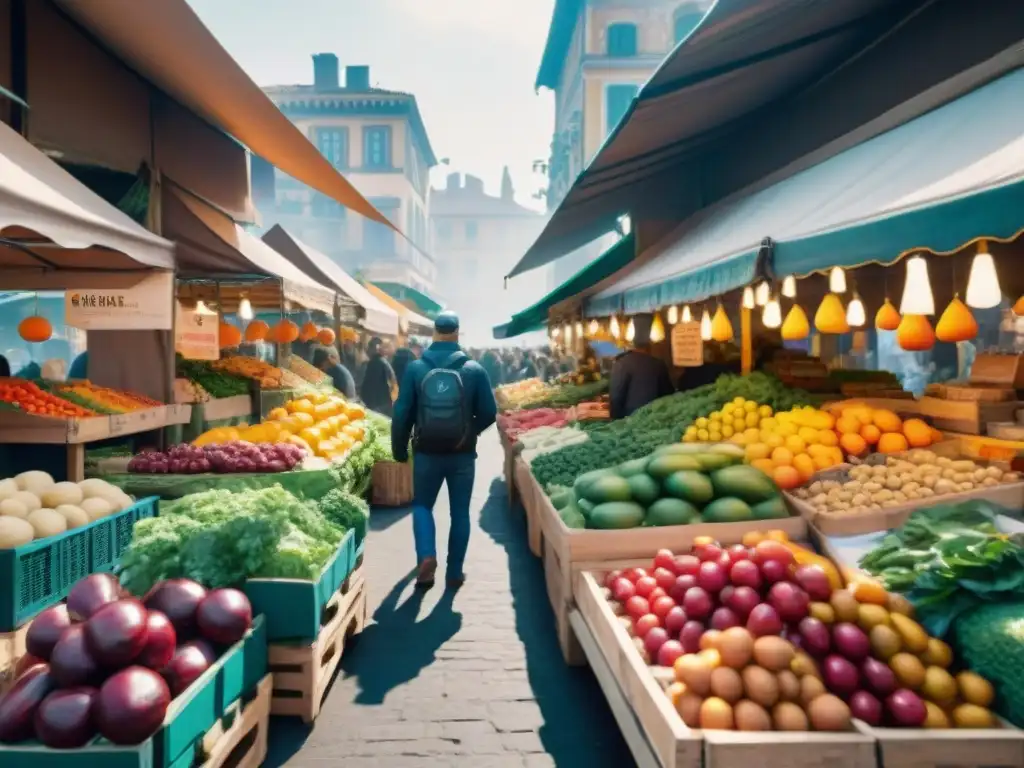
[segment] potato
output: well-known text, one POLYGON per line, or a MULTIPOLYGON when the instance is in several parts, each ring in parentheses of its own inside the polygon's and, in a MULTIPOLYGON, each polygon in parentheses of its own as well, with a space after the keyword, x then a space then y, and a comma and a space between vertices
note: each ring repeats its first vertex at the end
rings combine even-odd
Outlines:
MULTIPOLYGON (((984 487, 993 487, 999 485, 999 481, 993 477, 987 476, 981 480, 981 485, 984 487)), ((0 514, 2 514, 2 502, 0 502, 0 514)))
POLYGON ((970 491, 974 489, 974 484, 971 482, 964 482, 959 484, 958 489, 962 492, 966 492, 970 491))
POLYGON ((822 481, 815 481, 809 486, 808 490, 812 497, 816 497, 823 492, 822 481))
POLYGON ((917 492, 918 498, 926 498, 934 496, 934 491, 931 487, 922 486, 917 492))
POLYGON ((905 503, 908 498, 902 491, 897 490, 893 492, 892 500, 900 503, 905 503))
POLYGON ((894 491, 902 487, 903 483, 898 475, 890 475, 886 477, 884 485, 887 489, 894 491))
POLYGON ((1019 474, 1015 472, 1007 472, 1002 475, 1001 482, 1004 483, 1014 483, 1019 482, 1019 474))
POLYGON ((862 490, 866 493, 871 494, 879 491, 883 489, 883 487, 880 483, 874 482, 863 483, 862 490))
POLYGON ((871 498, 872 502, 881 503, 889 501, 893 498, 893 492, 888 489, 882 489, 872 494, 871 498))
POLYGON ((955 493, 958 489, 955 483, 949 479, 944 478, 937 480, 934 486, 934 492, 939 495, 955 493))

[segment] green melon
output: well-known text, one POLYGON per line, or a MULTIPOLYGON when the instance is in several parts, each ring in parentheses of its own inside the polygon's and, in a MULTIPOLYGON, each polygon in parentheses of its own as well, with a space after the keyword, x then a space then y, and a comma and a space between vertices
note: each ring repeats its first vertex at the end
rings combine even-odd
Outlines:
POLYGON ((675 498, 683 500, 699 506, 703 506, 712 500, 715 496, 713 484, 708 476, 700 472, 692 470, 682 470, 674 473, 664 480, 663 486, 666 493, 675 498))
POLYGON ((588 519, 596 505, 592 502, 586 499, 576 499, 574 503, 582 515, 588 519))
POLYGON ((617 501, 628 501, 632 499, 629 482, 624 478, 617 475, 607 475, 595 479, 584 487, 581 492, 582 497, 596 504, 617 501))
POLYGON ((675 454, 670 454, 655 455, 647 465, 647 473, 657 481, 663 481, 673 473, 684 470, 699 470, 701 466, 694 456, 675 454))
POLYGON ((583 496, 586 488, 596 480, 608 476, 617 476, 614 469, 601 469, 587 472, 580 475, 573 484, 573 491, 577 498, 583 496))
POLYGON ((649 457, 640 458, 628 461, 622 463, 616 468, 616 472, 621 476, 627 478, 646 472, 646 468, 649 461, 649 457))
POLYGON ((719 469, 711 474, 711 480, 714 486, 716 497, 736 497, 750 504, 756 504, 770 499, 778 495, 778 488, 768 476, 756 468, 748 465, 737 465, 719 469))
POLYGON ((652 526, 668 526, 693 524, 701 521, 700 513, 696 507, 684 500, 673 498, 662 498, 653 503, 648 509, 644 521, 645 525, 652 526))
POLYGON ((713 471, 721 469, 737 463, 742 458, 737 458, 733 456, 721 453, 705 452, 706 453, 694 454, 693 457, 698 463, 701 470, 706 471, 713 471))
POLYGON ((549 497, 552 504, 556 510, 563 510, 567 505, 573 501, 573 493, 571 489, 564 487, 560 487, 550 492, 549 497))
POLYGON ((750 506, 744 501, 738 498, 730 497, 715 499, 702 510, 701 517, 705 522, 714 523, 721 523, 747 521, 754 519, 754 515, 750 506))
POLYGON ((625 502, 617 501, 600 504, 595 507, 588 518, 589 526, 596 529, 626 529, 638 527, 644 522, 645 512, 643 507, 634 502, 625 502))
POLYGON ((644 506, 649 505, 657 500, 661 495, 661 489, 657 481, 646 474, 637 474, 626 479, 629 486, 632 500, 633 500, 644 506))
POLYGON ((762 520, 788 518, 790 515, 781 496, 777 496, 756 504, 751 507, 755 519, 762 520))

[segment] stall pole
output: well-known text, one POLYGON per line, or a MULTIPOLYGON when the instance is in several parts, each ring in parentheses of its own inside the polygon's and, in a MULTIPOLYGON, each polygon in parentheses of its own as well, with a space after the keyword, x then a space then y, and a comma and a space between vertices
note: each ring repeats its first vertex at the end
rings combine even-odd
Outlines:
POLYGON ((751 372, 753 359, 752 352, 751 310, 745 307, 741 307, 741 358, 742 374, 746 375, 751 372))

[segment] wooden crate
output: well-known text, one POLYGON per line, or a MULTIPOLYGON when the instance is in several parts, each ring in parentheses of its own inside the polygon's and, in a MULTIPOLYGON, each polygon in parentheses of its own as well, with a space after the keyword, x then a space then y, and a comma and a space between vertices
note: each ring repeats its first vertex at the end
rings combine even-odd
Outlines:
POLYGON ((26 652, 26 637, 28 628, 31 622, 29 622, 14 631, 0 634, 0 694, 13 684, 15 668, 18 662, 26 652))
POLYGON ((405 506, 413 502, 413 479, 412 464, 408 462, 402 462, 385 461, 374 464, 371 477, 372 503, 379 506, 398 507, 405 506))
POLYGON ((967 400, 951 400, 927 396, 914 400, 871 398, 855 398, 850 400, 831 404, 829 410, 856 404, 863 404, 875 409, 887 409, 903 416, 916 416, 923 417, 935 427, 941 430, 970 434, 983 434, 988 422, 1013 421, 1015 417, 1015 412, 1024 405, 1018 401, 991 402, 967 400))
POLYGON ((1024 732, 1001 720, 1003 727, 992 729, 908 729, 874 728, 860 721, 854 721, 859 730, 877 742, 881 768, 1001 768, 1018 768, 1024 765, 1024 732))
MULTIPOLYGON (((605 572, 586 570, 577 573, 575 590, 579 612, 631 704, 652 749, 663 768, 749 768, 753 766, 784 766, 788 768, 870 768, 876 765, 873 739, 857 730, 846 733, 792 733, 774 732, 744 733, 729 731, 703 731, 688 728, 675 710, 665 690, 671 678, 644 663, 631 638, 613 612, 602 592, 600 580, 605 572)), ((633 560, 614 564, 620 566, 647 565, 649 560, 633 560)))
POLYGON ((327 620, 316 639, 309 644, 287 643, 271 643, 268 648, 269 666, 274 679, 271 713, 275 715, 298 716, 306 723, 312 723, 319 714, 325 693, 336 671, 345 647, 350 638, 362 631, 367 617, 367 597, 363 567, 352 573, 326 607, 327 620))
POLYGON ((503 473, 507 491, 507 497, 510 508, 514 505, 518 492, 515 481, 514 468, 514 463, 516 456, 513 450, 513 444, 506 432, 499 429, 498 432, 503 451, 504 458, 503 465, 503 473))
POLYGON ((537 557, 541 557, 541 540, 542 534, 540 520, 540 498, 545 495, 533 476, 529 467, 522 458, 517 456, 513 463, 514 480, 520 499, 525 511, 529 547, 532 554, 537 557))
POLYGON ((704 523, 681 526, 638 528, 623 530, 592 530, 570 529, 563 522, 546 494, 537 492, 537 507, 541 523, 542 549, 546 579, 566 662, 572 664, 584 664, 577 642, 572 637, 568 615, 573 606, 573 583, 574 573, 606 562, 648 557, 661 548, 683 551, 688 549, 697 536, 711 536, 725 544, 740 543, 744 534, 751 531, 783 530, 793 540, 806 539, 807 525, 801 516, 773 520, 730 523, 704 523))
POLYGON ((268 748, 268 735, 273 682, 269 673, 258 683, 255 698, 247 702, 243 699, 237 700, 203 738, 199 768, 257 768, 265 761, 268 748))

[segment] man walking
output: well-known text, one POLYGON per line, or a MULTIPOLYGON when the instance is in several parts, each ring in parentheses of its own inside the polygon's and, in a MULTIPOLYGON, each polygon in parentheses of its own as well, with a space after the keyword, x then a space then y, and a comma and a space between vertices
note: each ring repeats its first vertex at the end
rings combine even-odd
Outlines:
POLYGON ((433 342, 423 353, 421 359, 410 362, 401 383, 392 423, 392 451, 396 460, 402 462, 408 459, 409 440, 412 435, 414 494, 413 523, 418 570, 417 588, 432 587, 437 564, 436 533, 433 508, 442 484, 447 483, 451 518, 447 557, 446 580, 449 588, 458 589, 466 579, 463 568, 470 532, 470 502, 475 473, 477 436, 494 423, 497 409, 487 372, 459 348, 459 320, 455 312, 443 311, 435 319, 433 342))

